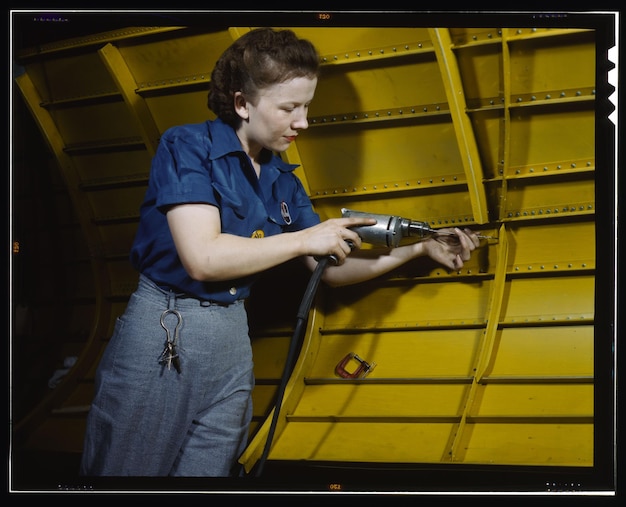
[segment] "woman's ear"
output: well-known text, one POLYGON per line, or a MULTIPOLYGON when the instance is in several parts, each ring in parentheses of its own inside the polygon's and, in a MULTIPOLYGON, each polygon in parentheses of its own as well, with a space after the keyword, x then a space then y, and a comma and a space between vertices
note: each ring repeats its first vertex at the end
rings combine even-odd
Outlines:
POLYGON ((234 107, 235 111, 243 120, 247 120, 249 116, 248 104, 245 98, 242 93, 243 92, 238 91, 233 95, 234 107))

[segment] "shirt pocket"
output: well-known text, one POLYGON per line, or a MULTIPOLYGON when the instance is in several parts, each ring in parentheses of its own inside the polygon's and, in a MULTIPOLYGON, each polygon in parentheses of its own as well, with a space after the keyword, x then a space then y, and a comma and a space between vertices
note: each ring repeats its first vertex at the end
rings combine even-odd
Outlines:
POLYGON ((217 195, 220 208, 222 215, 222 220, 223 222, 226 216, 234 216, 240 219, 244 219, 249 216, 249 207, 245 199, 242 199, 240 195, 233 189, 225 186, 219 183, 213 182, 213 187, 217 195))
POLYGON ((265 231, 267 223, 267 214, 260 200, 253 195, 241 195, 229 187, 214 182, 213 187, 215 191, 220 211, 222 232, 236 235, 244 237, 250 237, 258 231, 262 229, 267 236, 268 231, 265 231))

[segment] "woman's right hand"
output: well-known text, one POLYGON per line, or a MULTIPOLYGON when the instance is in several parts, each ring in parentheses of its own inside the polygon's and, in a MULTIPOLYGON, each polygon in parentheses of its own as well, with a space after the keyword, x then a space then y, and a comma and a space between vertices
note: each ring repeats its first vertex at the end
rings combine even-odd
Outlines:
POLYGON ((309 255, 316 257, 333 256, 337 261, 338 265, 342 264, 353 249, 357 249, 361 247, 361 239, 355 231, 351 230, 351 227, 373 225, 376 223, 376 219, 351 217, 349 218, 339 218, 329 219, 319 224, 298 232, 302 235, 303 246, 303 250, 309 255))

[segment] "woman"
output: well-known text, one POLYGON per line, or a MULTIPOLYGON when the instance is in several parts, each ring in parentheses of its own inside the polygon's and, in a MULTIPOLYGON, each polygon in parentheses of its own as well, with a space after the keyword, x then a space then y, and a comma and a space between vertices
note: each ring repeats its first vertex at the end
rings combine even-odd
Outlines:
POLYGON ((292 31, 263 28, 249 32, 233 43, 219 59, 212 74, 208 103, 219 119, 198 124, 178 126, 165 131, 154 158, 138 230, 131 252, 131 263, 140 273, 139 283, 116 327, 97 371, 95 395, 88 419, 81 469, 82 475, 147 476, 227 476, 236 474, 237 459, 246 446, 251 413, 251 394, 254 384, 252 356, 244 303, 256 274, 298 257, 313 270, 320 256, 334 255, 338 264, 325 270, 323 280, 330 285, 356 283, 381 275, 418 256, 428 256, 451 269, 460 269, 479 242, 471 231, 455 229, 458 242, 430 240, 397 248, 373 257, 358 256, 361 240, 351 227, 376 223, 364 218, 339 218, 321 222, 293 169, 274 153, 284 151, 307 126, 307 114, 317 83, 319 58, 311 42, 297 38, 292 31))

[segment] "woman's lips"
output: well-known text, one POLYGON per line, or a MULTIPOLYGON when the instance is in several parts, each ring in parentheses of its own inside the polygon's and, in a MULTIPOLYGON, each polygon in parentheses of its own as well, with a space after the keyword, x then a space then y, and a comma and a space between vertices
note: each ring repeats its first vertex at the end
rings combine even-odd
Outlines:
POLYGON ((285 136, 286 139, 290 142, 296 141, 295 140, 297 136, 285 136))

